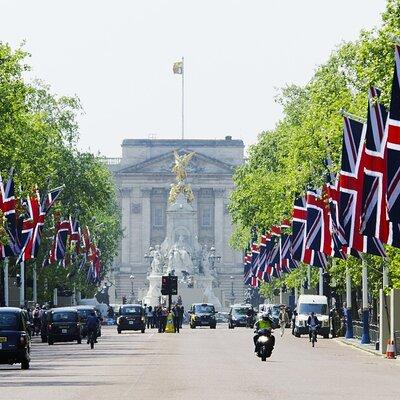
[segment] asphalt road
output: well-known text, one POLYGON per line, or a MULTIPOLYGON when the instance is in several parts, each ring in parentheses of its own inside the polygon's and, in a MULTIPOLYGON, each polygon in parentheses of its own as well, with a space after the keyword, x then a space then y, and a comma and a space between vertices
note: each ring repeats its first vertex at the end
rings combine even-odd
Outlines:
POLYGON ((144 334, 133 332, 117 335, 114 328, 104 328, 102 337, 93 351, 85 344, 58 344, 50 346, 36 342, 33 344, 31 370, 21 371, 18 366, 0 366, 0 400, 69 400, 73 399, 96 400, 108 399, 125 400, 209 399, 213 400, 226 399, 278 399, 282 400, 299 399, 400 399, 400 361, 384 359, 338 343, 333 340, 319 339, 313 350, 307 338, 296 339, 290 335, 288 330, 283 338, 277 337, 275 350, 271 359, 264 363, 254 355, 252 345, 252 331, 245 328, 230 330, 224 325, 220 325, 217 330, 184 328, 180 334, 159 334, 151 330, 144 334))

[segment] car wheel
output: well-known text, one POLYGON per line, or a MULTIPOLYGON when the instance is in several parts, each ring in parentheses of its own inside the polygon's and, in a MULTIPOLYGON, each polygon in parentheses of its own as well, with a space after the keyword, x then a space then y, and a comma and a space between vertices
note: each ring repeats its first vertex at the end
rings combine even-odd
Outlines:
POLYGON ((81 344, 82 338, 78 338, 77 340, 77 344, 81 344))
POLYGON ((210 329, 216 329, 216 325, 212 325, 211 327, 210 325, 210 329))
POLYGON ((325 334, 324 336, 323 334, 324 339, 329 339, 329 334, 325 334))
POLYGON ((121 330, 119 329, 117 329, 118 334, 121 334, 121 330))
POLYGON ((30 368, 30 364, 28 360, 23 360, 21 363, 21 369, 26 370, 30 368))
POLYGON ((143 329, 142 328, 141 333, 145 333, 145 329, 143 329))
POLYGON ((48 341, 48 345, 52 345, 55 343, 53 341, 49 339, 48 341))
POLYGON ((230 324, 228 324, 228 329, 233 329, 233 326, 230 324))
POLYGON ((42 337, 41 340, 42 343, 46 343, 47 342, 46 338, 42 337))
POLYGON ((196 325, 192 325, 191 323, 190 327, 191 329, 195 329, 196 327, 196 325))

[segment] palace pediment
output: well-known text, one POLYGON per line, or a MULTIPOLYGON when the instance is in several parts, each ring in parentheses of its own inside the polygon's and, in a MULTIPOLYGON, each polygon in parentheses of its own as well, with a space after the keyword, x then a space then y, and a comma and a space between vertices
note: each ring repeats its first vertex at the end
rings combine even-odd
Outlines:
MULTIPOLYGON (((174 163, 174 155, 172 151, 160 155, 141 162, 124 167, 115 171, 116 174, 172 174, 171 170, 174 163)), ((233 166, 224 162, 197 152, 196 151, 194 156, 191 160, 187 168, 187 172, 189 175, 198 174, 232 174, 233 170, 233 166)), ((190 149, 183 149, 179 150, 179 154, 189 153, 190 149)))

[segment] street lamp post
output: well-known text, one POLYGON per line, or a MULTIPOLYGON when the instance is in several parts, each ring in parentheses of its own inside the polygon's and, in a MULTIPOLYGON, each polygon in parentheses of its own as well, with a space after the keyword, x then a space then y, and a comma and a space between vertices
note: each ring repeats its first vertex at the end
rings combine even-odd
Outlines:
POLYGON ((134 278, 135 278, 133 274, 131 274, 129 278, 130 278, 131 284, 131 301, 133 304, 134 300, 134 291, 133 287, 134 283, 134 278))
POLYGON ((232 276, 230 276, 231 284, 231 304, 233 305, 235 300, 234 285, 234 277, 232 276))

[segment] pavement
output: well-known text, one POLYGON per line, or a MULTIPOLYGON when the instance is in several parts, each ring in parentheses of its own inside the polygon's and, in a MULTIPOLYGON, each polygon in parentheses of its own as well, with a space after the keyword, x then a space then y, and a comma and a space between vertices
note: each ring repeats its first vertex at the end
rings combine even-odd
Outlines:
POLYGON ((281 400, 322 399, 400 399, 400 364, 395 360, 387 360, 328 339, 319 339, 314 349, 306 337, 294 338, 288 329, 282 339, 277 333, 276 346, 271 358, 265 363, 254 355, 252 343, 252 330, 244 328, 228 329, 224 323, 215 330, 205 328, 192 330, 185 327, 180 334, 159 334, 153 329, 143 334, 136 332, 124 332, 118 336, 115 327, 103 327, 103 335, 93 351, 85 343, 57 344, 50 346, 38 342, 36 338, 32 350, 31 370, 23 371, 17 366, 0 366, 0 400, 99 400, 108 399, 125 400, 130 399, 151 400, 187 399, 194 400, 277 399, 281 400))

